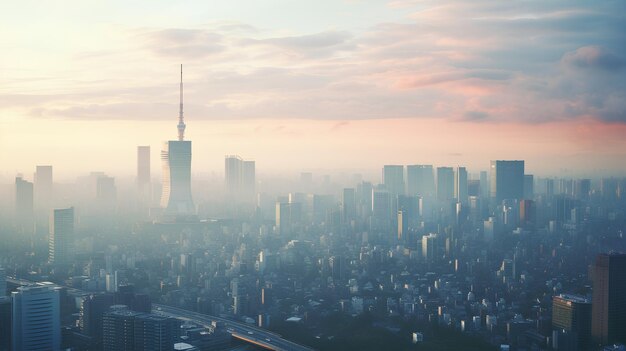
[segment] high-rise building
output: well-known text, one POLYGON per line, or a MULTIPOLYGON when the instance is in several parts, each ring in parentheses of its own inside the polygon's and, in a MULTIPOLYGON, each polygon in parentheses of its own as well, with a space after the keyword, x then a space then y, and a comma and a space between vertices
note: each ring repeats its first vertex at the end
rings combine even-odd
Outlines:
POLYGON ((36 171, 34 175, 34 201, 36 216, 37 225, 44 228, 47 223, 49 214, 53 206, 53 167, 48 165, 44 166, 36 166, 36 171))
POLYGON ((114 298, 112 294, 95 294, 87 296, 83 300, 80 309, 80 315, 79 322, 82 333, 91 337, 92 339, 92 346, 96 349, 100 349, 102 341, 102 321, 103 315, 114 303, 114 298))
POLYGON ((580 179, 576 181, 576 182, 574 194, 575 198, 578 199, 585 201, 589 200, 589 196, 591 191, 591 180, 589 179, 580 179))
POLYGON ((422 256, 425 261, 432 262, 436 261, 438 248, 437 247, 437 234, 431 233, 422 237, 422 256))
POLYGON ((611 344, 620 342, 626 344, 626 274, 626 254, 610 253, 606 254, 599 254, 596 258, 593 268, 593 289, 592 322, 592 335, 596 342, 603 345, 611 344))
POLYGON ((116 205, 117 193, 117 189, 115 183, 115 178, 108 176, 104 175, 99 175, 96 179, 96 201, 99 208, 103 210, 111 212, 115 210, 116 205))
POLYGON ((102 351, 116 351, 120 350, 133 351, 135 350, 135 318, 142 313, 129 310, 127 306, 119 305, 111 306, 110 311, 104 313, 102 319, 102 351))
POLYGON ((617 199, 618 195, 619 184, 617 178, 602 178, 600 185, 600 190, 603 198, 607 201, 614 201, 617 199))
POLYGON ((400 165, 385 165, 383 168, 383 183, 386 189, 392 196, 401 195, 405 193, 404 174, 404 166, 400 165))
POLYGON ((366 218, 370 216, 372 212, 372 198, 373 186, 371 182, 362 182, 357 185, 356 193, 357 201, 357 213, 360 218, 366 218))
POLYGON ((557 331, 556 336, 556 350, 580 351, 589 349, 591 338, 591 320, 592 306, 590 301, 583 297, 565 294, 553 297, 552 314, 552 327, 557 331))
POLYGON ((26 181, 19 175, 15 180, 15 216, 18 229, 26 233, 32 233, 34 229, 34 200, 33 183, 26 181))
POLYGON ((454 171, 452 167, 437 167, 437 196, 438 200, 443 201, 452 200, 454 197, 454 192, 455 188, 454 183, 454 171))
POLYGON ((528 228, 533 227, 536 223, 536 206, 534 200, 523 199, 520 203, 519 207, 520 211, 519 217, 520 219, 520 223, 523 227, 528 228))
POLYGON ((152 195, 151 184, 151 167, 150 146, 137 146, 137 185, 138 197, 139 201, 145 205, 149 204, 151 200, 152 195))
POLYGON ((403 209, 405 212, 404 219, 406 220, 409 227, 417 227, 419 223, 420 217, 420 201, 422 198, 418 196, 403 195, 399 195, 397 199, 397 206, 398 212, 403 209))
POLYGON ((296 228, 300 221, 302 217, 302 203, 298 202, 293 202, 276 202, 276 218, 275 222, 277 233, 282 236, 288 235, 292 234, 294 229, 296 228))
POLYGON ((225 183, 227 191, 229 196, 234 197, 238 194, 241 184, 241 177, 243 165, 243 161, 240 156, 234 155, 227 155, 225 158, 225 183))
POLYGON ((524 184, 523 197, 524 199, 533 200, 534 198, 534 176, 530 174, 525 174, 524 177, 524 184))
POLYGON ((61 344, 60 301, 60 288, 50 283, 39 283, 36 285, 19 287, 16 292, 12 293, 13 306, 12 309, 12 350, 29 350, 56 351, 60 350, 61 344))
POLYGON ((225 182, 228 195, 230 199, 235 202, 245 202, 249 203, 253 202, 255 195, 255 185, 256 181, 255 168, 255 161, 245 160, 236 155, 225 156, 225 182))
POLYGON ((161 207, 164 208, 166 216, 189 216, 195 214, 195 207, 193 203, 191 191, 191 141, 184 141, 184 133, 186 126, 184 122, 183 111, 183 97, 182 64, 181 67, 180 98, 179 112, 178 135, 178 140, 164 142, 161 154, 161 158, 163 162, 163 181, 161 201, 161 207))
POLYGON ((380 189, 374 189, 372 192, 372 210, 371 225, 372 229, 381 230, 385 230, 389 229, 391 222, 392 210, 391 197, 390 193, 386 190, 380 189))
POLYGON ((468 175, 467 171, 465 167, 457 167, 454 176, 455 176, 454 183, 454 196, 460 204, 466 205, 468 200, 468 175))
POLYGON ((180 321, 174 318, 144 313, 135 317, 134 324, 134 351, 169 351, 174 349, 174 345, 180 336, 180 321))
POLYGON ((150 146, 137 146, 137 182, 139 186, 143 186, 149 184, 151 180, 151 174, 150 151, 150 146))
POLYGON ((487 199, 489 198, 490 188, 488 178, 488 173, 485 171, 480 171, 479 175, 480 191, 480 195, 483 199, 487 199))
POLYGON ((255 161, 251 160, 243 160, 242 183, 242 192, 243 200, 247 202, 254 202, 255 197, 256 193, 256 166, 255 161))
POLYGON ((49 262, 57 265, 70 264, 73 262, 74 252, 74 207, 64 209, 55 209, 52 214, 50 226, 49 245, 49 262))
POLYGON ((425 197, 434 196, 436 192, 434 173, 432 165, 407 165, 407 188, 408 194, 413 196, 417 195, 425 197))
POLYGON ((0 268, 0 297, 3 297, 7 295, 7 289, 6 276, 6 272, 4 268, 0 268))
POLYGON ((348 223, 356 218, 357 210, 356 197, 355 188, 344 188, 342 195, 342 214, 344 223, 348 223))
POLYGON ((504 200, 521 200, 524 195, 524 161, 508 161, 498 160, 496 161, 491 161, 491 198, 495 199, 496 203, 499 204, 504 200))
POLYGON ((12 331, 12 325, 11 327, 12 319, 12 305, 11 298, 6 296, 0 296, 0 351, 11 351, 12 331))
POLYGON ((406 210, 400 209, 397 213, 397 226, 398 224, 397 233, 397 238, 398 242, 402 243, 407 241, 408 237, 409 220, 408 211, 406 210))

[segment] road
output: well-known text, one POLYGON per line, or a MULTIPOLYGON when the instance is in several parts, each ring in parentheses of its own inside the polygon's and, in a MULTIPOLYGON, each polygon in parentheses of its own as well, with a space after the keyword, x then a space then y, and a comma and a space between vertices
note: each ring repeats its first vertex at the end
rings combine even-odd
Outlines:
POLYGON ((283 339, 279 334, 247 324, 219 317, 199 313, 179 308, 157 304, 153 304, 153 312, 174 317, 179 319, 188 320, 201 325, 210 325, 214 320, 223 325, 230 334, 234 337, 242 340, 271 350, 280 351, 314 351, 314 349, 283 339))

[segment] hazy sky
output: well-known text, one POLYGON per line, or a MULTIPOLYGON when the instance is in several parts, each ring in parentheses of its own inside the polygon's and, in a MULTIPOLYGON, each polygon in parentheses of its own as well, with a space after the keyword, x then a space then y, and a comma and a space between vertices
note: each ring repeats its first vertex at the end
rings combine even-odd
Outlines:
POLYGON ((160 176, 158 153, 162 141, 175 138, 178 107, 178 64, 185 65, 185 111, 188 139, 193 140, 193 173, 223 172, 223 156, 229 153, 256 160, 258 173, 323 168, 379 168, 385 163, 432 163, 442 165, 467 165, 472 171, 487 167, 490 158, 525 159, 530 173, 626 173, 626 1, 554 1, 366 0, 266 1, 256 0, 202 1, 42 1, 20 0, 0 4, 0 177, 10 179, 19 171, 30 177, 36 164, 52 164, 61 177, 100 169, 116 176, 135 173, 136 145, 152 145, 154 176, 160 176))

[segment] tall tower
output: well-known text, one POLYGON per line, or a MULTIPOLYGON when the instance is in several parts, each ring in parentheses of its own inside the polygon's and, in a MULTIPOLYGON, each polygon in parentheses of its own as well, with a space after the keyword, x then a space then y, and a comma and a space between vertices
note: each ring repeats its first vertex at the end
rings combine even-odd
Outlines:
POLYGON ((180 98, 179 110, 178 140, 164 142, 161 158, 163 163, 163 186, 161 200, 161 207, 164 208, 166 215, 180 216, 187 216, 195 214, 195 208, 192 200, 191 189, 191 141, 184 141, 184 132, 186 127, 183 116, 183 97, 182 64, 181 67, 180 98))
POLYGON ((244 160, 240 157, 236 155, 229 155, 225 157, 225 179, 226 187, 230 201, 237 202, 242 202, 249 203, 254 202, 255 194, 255 185, 256 181, 255 170, 255 161, 249 160, 244 160))
POLYGON ((454 171, 452 167, 437 167, 437 198, 442 201, 446 201, 450 200, 454 198, 455 189, 454 182, 454 171))
POLYGON ((13 304, 12 313, 12 338, 13 350, 48 350, 56 351, 60 350, 61 344, 60 301, 60 295, 59 288, 50 283, 38 283, 38 285, 19 287, 16 292, 12 293, 13 304))
POLYGON ((140 187, 146 185, 150 183, 151 176, 150 171, 151 171, 150 166, 150 146, 137 146, 137 182, 140 187))
POLYGON ((388 192, 394 197, 398 195, 402 195, 405 193, 404 172, 404 165, 384 165, 383 170, 383 182, 388 192))
POLYGON ((151 175, 150 152, 150 146, 137 146, 137 183, 138 199, 142 207, 150 204, 151 200, 151 175))
POLYGON ((466 205, 468 201, 468 176, 467 171, 465 167, 457 167, 454 176, 454 193, 456 200, 464 205, 466 205))
POLYGON ((55 209, 52 214, 50 226, 49 247, 49 262, 55 264, 70 264, 73 262, 74 246, 74 207, 64 209, 55 209))
POLYGON ((26 181, 19 175, 15 180, 15 216, 17 220, 17 227, 25 233, 32 233, 34 230, 34 200, 33 183, 26 181))

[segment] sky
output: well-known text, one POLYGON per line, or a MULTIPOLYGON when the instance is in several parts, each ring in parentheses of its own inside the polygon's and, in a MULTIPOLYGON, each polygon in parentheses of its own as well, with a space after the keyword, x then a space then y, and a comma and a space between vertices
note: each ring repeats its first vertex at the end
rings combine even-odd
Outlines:
POLYGON ((153 175, 160 175, 159 152, 163 141, 175 139, 178 108, 179 65, 184 64, 186 138, 193 141, 193 173, 223 172, 223 155, 235 154, 257 161, 257 173, 296 172, 315 169, 378 169, 386 164, 466 165, 472 172, 487 168, 490 159, 525 159, 527 172, 550 176, 626 175, 626 5, 625 1, 377 0, 332 0, 126 1, 96 0, 43 1, 3 1, 0 12, 0 179, 10 179, 20 172, 31 178, 36 164, 53 164, 56 176, 69 177, 97 170, 124 177, 135 174, 136 145, 151 145, 153 175))

